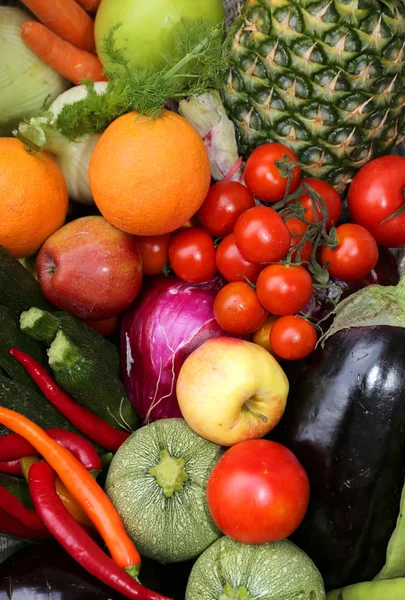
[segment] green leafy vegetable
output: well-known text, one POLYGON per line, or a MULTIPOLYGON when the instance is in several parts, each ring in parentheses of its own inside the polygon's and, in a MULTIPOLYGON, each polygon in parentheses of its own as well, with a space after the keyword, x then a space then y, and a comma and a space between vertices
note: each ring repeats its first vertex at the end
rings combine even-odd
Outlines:
POLYGON ((186 96, 201 94, 209 90, 219 87, 227 62, 228 48, 224 43, 224 24, 213 26, 212 21, 201 18, 190 23, 182 22, 177 37, 177 46, 174 55, 167 58, 165 67, 156 73, 131 70, 128 62, 122 52, 116 48, 114 38, 117 27, 112 29, 104 41, 104 51, 114 64, 106 70, 109 81, 105 94, 97 94, 93 82, 84 82, 88 93, 84 99, 64 107, 57 119, 56 126, 62 134, 71 140, 88 133, 101 133, 114 120, 123 114, 133 111, 137 111, 152 118, 158 117, 169 99, 178 100, 186 96))

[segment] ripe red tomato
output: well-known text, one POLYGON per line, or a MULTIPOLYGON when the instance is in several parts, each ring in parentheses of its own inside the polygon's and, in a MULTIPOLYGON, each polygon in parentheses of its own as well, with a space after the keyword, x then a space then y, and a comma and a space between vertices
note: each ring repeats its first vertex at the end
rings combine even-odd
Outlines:
POLYGON ((387 155, 372 160, 365 165, 355 174, 348 191, 348 207, 351 218, 354 222, 366 228, 373 236, 378 244, 390 247, 401 247, 405 245, 405 212, 383 223, 383 221, 401 209, 405 209, 405 157, 387 155))
POLYGON ((137 243, 142 259, 143 273, 146 275, 153 276, 161 274, 163 269, 169 261, 168 250, 170 234, 165 235, 149 236, 141 236, 137 237, 137 243))
POLYGON ((253 196, 249 190, 242 184, 234 181, 222 180, 212 185, 204 202, 197 214, 199 220, 201 224, 209 233, 215 237, 225 237, 231 233, 238 218, 242 214, 247 210, 255 205, 253 196))
POLYGON ((214 302, 214 316, 219 326, 226 332, 236 335, 246 335, 252 333, 261 327, 264 323, 267 317, 267 313, 259 302, 255 290, 248 283, 240 282, 233 282, 224 286, 217 295, 214 302))
MULTIPOLYGON (((294 247, 298 245, 302 239, 308 228, 308 225, 301 220, 295 217, 292 217, 286 220, 286 225, 289 230, 291 234, 290 250, 294 247)), ((298 258, 298 248, 293 252, 291 256, 292 260, 300 259, 300 262, 309 262, 311 258, 313 248, 313 244, 307 240, 303 245, 300 252, 300 256, 298 258)))
POLYGON ((335 249, 328 247, 322 247, 320 258, 323 265, 329 262, 328 272, 333 278, 348 282, 361 279, 370 273, 376 264, 378 259, 378 247, 376 241, 368 230, 357 224, 348 223, 339 226, 336 230, 338 245, 335 249))
POLYGON ((294 454, 284 446, 273 441, 262 439, 255 439, 237 443, 226 451, 213 468, 207 484, 207 499, 210 512, 215 523, 224 534, 237 541, 249 544, 261 544, 281 540, 290 536, 302 522, 308 506, 310 489, 308 477, 304 469, 294 454))
POLYGON ((299 360, 309 355, 315 348, 317 341, 317 335, 315 327, 310 323, 301 317, 291 315, 285 316, 278 319, 271 329, 270 334, 270 344, 275 354, 281 358, 288 360, 299 360))
POLYGON ((212 279, 216 273, 215 251, 214 242, 212 238, 208 232, 201 228, 189 227, 178 231, 172 235, 169 244, 169 258, 172 269, 177 276, 184 281, 192 283, 200 283, 212 279))
MULTIPOLYGON (((328 215, 328 218, 326 224, 326 229, 329 230, 333 223, 336 225, 339 220, 342 210, 342 204, 341 197, 332 185, 322 180, 309 177, 301 180, 300 184, 304 183, 308 185, 323 198, 328 215)), ((299 202, 305 209, 303 217, 304 219, 313 223, 319 222, 323 217, 320 207, 316 207, 316 213, 317 217, 315 217, 315 213, 309 193, 300 196, 299 202)))
POLYGON ((251 282, 255 283, 262 268, 262 266, 250 262, 245 259, 236 246, 233 233, 222 240, 217 249, 216 254, 216 263, 219 271, 228 282, 242 281, 246 281, 245 277, 251 282))
MULTIPOLYGON (((244 179, 247 186, 254 196, 265 202, 277 202, 283 199, 286 192, 287 182, 287 178, 282 175, 276 163, 285 157, 288 162, 298 163, 298 159, 295 153, 282 143, 267 143, 258 147, 251 153, 246 162, 244 173, 244 179)), ((293 176, 289 192, 293 192, 299 186, 300 170, 299 164, 293 170, 293 176)))
POLYGON ((303 266, 293 265, 274 264, 268 266, 261 271, 257 281, 257 295, 264 308, 272 314, 281 316, 295 314, 304 308, 311 298, 313 290, 313 284, 312 279, 309 273, 303 266))
POLYGON ((261 206, 257 206, 248 210, 239 217, 235 225, 234 232, 235 242, 239 250, 248 261, 254 263, 259 264, 269 262, 276 262, 284 258, 289 249, 291 240, 291 235, 286 225, 278 213, 270 207, 261 206))

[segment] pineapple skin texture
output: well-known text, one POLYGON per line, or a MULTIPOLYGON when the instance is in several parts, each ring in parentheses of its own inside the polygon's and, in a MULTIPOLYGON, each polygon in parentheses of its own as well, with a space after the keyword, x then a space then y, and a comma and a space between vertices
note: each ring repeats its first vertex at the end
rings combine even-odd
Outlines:
POLYGON ((321 178, 330 183, 340 192, 344 191, 356 171, 372 158, 388 153, 403 140, 405 125, 405 2, 401 0, 246 0, 228 38, 230 49, 230 68, 227 72, 222 92, 225 107, 236 127, 239 151, 245 159, 257 146, 272 141, 284 143, 298 154, 303 175, 321 178))

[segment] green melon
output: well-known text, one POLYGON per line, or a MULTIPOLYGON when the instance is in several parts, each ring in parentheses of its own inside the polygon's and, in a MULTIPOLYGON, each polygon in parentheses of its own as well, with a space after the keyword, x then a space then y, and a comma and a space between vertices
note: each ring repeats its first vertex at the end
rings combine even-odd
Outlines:
POLYGON ((128 533, 141 555, 163 562, 181 562, 198 556, 221 535, 210 515, 206 498, 206 486, 212 469, 223 453, 223 448, 199 436, 180 418, 173 418, 156 421, 137 430, 119 449, 111 462, 106 481, 105 490, 121 517, 128 533))
POLYGON ((325 591, 321 574, 308 556, 294 544, 287 540, 259 545, 249 545, 236 542, 224 536, 209 547, 196 561, 191 571, 187 585, 185 600, 325 600, 325 591))

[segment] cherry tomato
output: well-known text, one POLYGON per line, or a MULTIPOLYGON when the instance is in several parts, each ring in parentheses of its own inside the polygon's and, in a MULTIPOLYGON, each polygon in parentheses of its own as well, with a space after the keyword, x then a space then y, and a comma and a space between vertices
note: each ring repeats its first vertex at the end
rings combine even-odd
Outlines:
POLYGON ((288 360, 299 360, 309 355, 315 348, 317 341, 317 334, 314 326, 304 319, 298 316, 289 315, 279 318, 270 331, 270 344, 275 354, 281 358, 288 360))
POLYGON ((204 202, 197 215, 201 224, 209 233, 215 237, 225 237, 231 233, 238 218, 242 214, 248 209, 253 207, 255 204, 253 196, 249 190, 243 185, 235 181, 223 180, 212 185, 204 202))
MULTIPOLYGON (((276 163, 286 157, 287 162, 293 162, 298 163, 298 159, 295 153, 282 143, 267 143, 256 148, 247 159, 244 171, 244 179, 247 186, 254 196, 265 202, 277 202, 283 199, 286 193, 287 181, 287 177, 283 177, 282 173, 276 163)), ((299 164, 293 170, 293 176, 290 187, 289 192, 293 192, 299 186, 300 170, 299 164)))
MULTIPOLYGON (((291 238, 290 249, 298 245, 301 241, 309 226, 301 220, 295 217, 292 217, 286 220, 286 225, 289 230, 291 234, 291 238)), ((313 244, 307 240, 300 249, 300 254, 298 258, 298 248, 293 252, 291 256, 292 260, 296 260, 300 259, 300 262, 309 262, 311 258, 313 248, 313 244)))
POLYGON ((235 225, 234 232, 235 242, 239 250, 248 261, 257 264, 269 262, 277 262, 285 257, 289 249, 291 240, 291 235, 286 225, 278 213, 270 207, 261 206, 257 206, 248 210, 239 217, 235 225))
MULTIPOLYGON (((342 202, 340 196, 333 186, 326 182, 316 178, 303 178, 300 183, 304 183, 308 185, 323 198, 328 215, 328 218, 326 222, 326 229, 329 230, 333 223, 336 225, 339 220, 342 210, 342 202)), ((321 221, 323 217, 320 207, 316 207, 316 218, 310 195, 308 193, 301 196, 300 195, 299 202, 305 209, 303 217, 304 219, 313 223, 321 221)))
POLYGON ((354 222, 368 229, 378 244, 390 247, 401 247, 405 245, 405 212, 382 223, 386 219, 401 209, 405 210, 405 158, 400 156, 386 155, 372 160, 365 165, 355 174, 348 191, 348 207, 351 218, 354 222))
POLYGON ((246 335, 252 333, 261 327, 267 318, 267 313, 261 305, 258 299, 255 291, 248 283, 240 282, 233 282, 224 286, 217 295, 214 302, 214 316, 219 326, 226 332, 236 335, 246 335))
POLYGON ((177 276, 184 281, 192 283, 200 283, 212 279, 216 273, 215 251, 214 242, 212 238, 208 232, 201 228, 189 227, 178 231, 172 235, 169 245, 169 258, 172 269, 177 276))
POLYGON ((294 454, 284 446, 276 442, 263 439, 253 439, 238 443, 226 450, 214 467, 208 480, 207 491, 208 506, 213 519, 219 529, 227 536, 239 542, 250 544, 261 544, 281 540, 290 536, 302 522, 308 506, 310 489, 308 477, 304 469, 294 454))
POLYGON ((329 262, 328 270, 331 277, 345 282, 355 281, 364 277, 369 274, 376 264, 378 259, 378 247, 376 242, 372 235, 363 227, 356 224, 349 223, 338 226, 336 230, 338 245, 335 249, 328 247, 322 247, 320 258, 323 265, 329 262))
POLYGON ((312 279, 309 273, 303 266, 293 265, 274 264, 268 266, 261 271, 257 281, 257 294, 260 302, 266 310, 275 315, 291 315, 296 313, 304 308, 311 298, 313 290, 313 284, 312 279))
POLYGON ((245 259, 236 246, 233 233, 222 240, 217 249, 216 254, 216 263, 219 271, 228 282, 242 281, 246 281, 245 277, 251 282, 255 283, 262 268, 262 266, 250 262, 245 259))
POLYGON ((279 317, 273 315, 269 315, 262 327, 255 331, 252 338, 253 343, 259 345, 273 355, 273 350, 270 343, 270 332, 274 324, 279 317))
POLYGON ((161 274, 163 269, 169 261, 168 250, 170 234, 165 235, 149 236, 141 236, 137 237, 138 247, 142 258, 143 272, 146 275, 153 276, 161 274))

